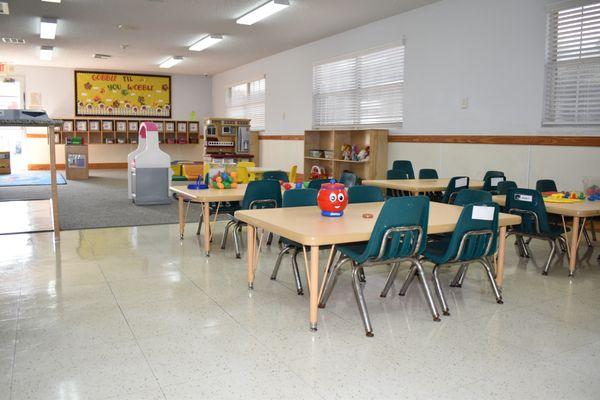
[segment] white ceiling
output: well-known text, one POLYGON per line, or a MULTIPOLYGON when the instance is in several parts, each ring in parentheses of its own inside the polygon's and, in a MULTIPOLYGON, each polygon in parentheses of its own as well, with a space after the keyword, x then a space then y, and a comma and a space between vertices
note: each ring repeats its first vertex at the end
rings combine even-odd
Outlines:
POLYGON ((0 62, 10 62, 22 65, 41 65, 76 68, 109 69, 190 74, 213 74, 393 15, 431 3, 438 0, 290 0, 290 7, 252 26, 237 25, 234 20, 267 0, 62 0, 61 5, 37 0, 9 0, 10 16, 0 16, 0 36, 23 38, 27 43, 23 45, 11 45, 0 42, 0 62), (39 39, 39 23, 42 16, 59 18, 56 41, 39 39), (208 33, 223 34, 225 39, 213 47, 201 52, 189 52, 187 47, 208 33), (185 56, 184 62, 168 70, 160 70, 157 63, 172 55, 185 56), (38 60, 40 45, 55 45, 54 58, 50 62, 38 60), (91 57, 94 52, 113 55, 110 60, 98 60, 91 57), (124 52, 120 47, 123 43, 129 46, 124 52))

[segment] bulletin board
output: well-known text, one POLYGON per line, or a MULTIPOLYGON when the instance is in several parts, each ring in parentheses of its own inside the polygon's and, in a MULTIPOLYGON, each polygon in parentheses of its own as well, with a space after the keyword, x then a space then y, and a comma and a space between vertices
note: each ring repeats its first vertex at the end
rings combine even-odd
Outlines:
POLYGON ((75 116, 103 116, 136 117, 171 118, 171 76, 103 72, 99 71, 75 71, 75 116))

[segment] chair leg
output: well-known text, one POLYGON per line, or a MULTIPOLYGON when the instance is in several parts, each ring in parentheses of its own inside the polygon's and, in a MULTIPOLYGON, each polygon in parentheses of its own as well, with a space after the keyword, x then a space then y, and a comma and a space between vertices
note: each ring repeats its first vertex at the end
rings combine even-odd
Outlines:
POLYGON ((437 295, 442 307, 443 315, 450 315, 448 306, 447 305, 443 291, 439 281, 438 272, 439 265, 435 265, 433 269, 432 275, 433 283, 434 283, 437 295))
POLYGON ((413 281, 417 273, 417 268, 415 264, 413 264, 410 269, 406 278, 399 292, 399 296, 405 296, 406 293, 409 287, 413 281))
POLYGON ((380 292, 380 297, 386 297, 397 275, 399 268, 400 263, 394 263, 391 268, 387 278, 386 283, 381 293, 380 292))
POLYGON ((592 243, 590 239, 590 237, 587 231, 584 226, 583 233, 583 235, 585 239, 588 246, 589 247, 593 247, 592 243))
POLYGON ((196 235, 200 235, 201 229, 203 223, 204 213, 203 214, 202 209, 201 207, 201 212, 199 220, 198 229, 197 227, 196 235))
POLYGON ((291 259, 292 263, 292 267, 294 275, 297 292, 298 295, 303 295, 303 289, 299 271, 299 269, 297 261, 298 249, 294 249, 291 259))
POLYGON ((567 244, 566 239, 562 236, 558 236, 557 239, 560 250, 563 253, 567 252, 567 244))
POLYGON ((596 231, 595 228, 594 223, 594 219, 592 218, 590 218, 590 228, 592 233, 592 237, 593 241, 597 241, 596 231))
POLYGON ((273 233, 270 232, 268 236, 267 242, 266 244, 267 246, 271 246, 273 238, 273 233))
POLYGON ((440 321, 439 313, 431 295, 431 294, 424 272, 422 265, 419 261, 415 260, 414 265, 416 268, 417 274, 425 294, 426 300, 430 308, 432 315, 434 321, 440 321))
POLYGON ((366 281, 366 277, 363 268, 359 268, 358 272, 359 280, 361 283, 365 283, 366 281))
POLYGON ((221 244, 221 249, 225 249, 229 231, 230 227, 235 224, 235 221, 233 220, 229 220, 224 229, 224 231, 221 244))
POLYGON ((319 303, 319 308, 325 308, 327 302, 332 292, 336 282, 338 273, 342 265, 350 260, 349 258, 342 255, 338 260, 336 264, 330 268, 324 282, 324 287, 321 299, 319 303))
POLYGON ((235 246, 236 258, 241 258, 240 248, 241 248, 240 238, 241 228, 240 230, 241 226, 236 224, 233 231, 234 241, 235 246))
POLYGON ((281 264, 282 259, 285 254, 289 252, 291 246, 285 246, 284 249, 283 247, 277 257, 275 265, 270 278, 272 280, 276 280, 279 268, 281 264))
POLYGON ((516 235, 516 239, 515 243, 517 247, 519 257, 525 257, 525 253, 524 248, 522 243, 523 241, 522 236, 518 235, 516 235))
POLYGON ((480 262, 483 266, 486 272, 489 281, 491 285, 498 304, 503 304, 503 300, 495 280, 493 274, 491 266, 487 260, 486 260, 481 259, 480 262))
POLYGON ((373 331, 368 313, 367 307, 364 295, 359 276, 359 271, 363 267, 357 266, 353 261, 352 266, 352 285, 359 310, 364 326, 366 332, 366 336, 370 337, 374 337, 373 331))
POLYGON ((554 256, 556 248, 556 243, 552 240, 548 240, 550 244, 551 248, 550 253, 543 270, 542 275, 548 275, 549 268, 552 260, 554 256))
POLYGON ((468 264, 462 264, 459 270, 450 284, 450 287, 457 287, 461 288, 464 280, 464 275, 465 277, 468 268, 468 264))

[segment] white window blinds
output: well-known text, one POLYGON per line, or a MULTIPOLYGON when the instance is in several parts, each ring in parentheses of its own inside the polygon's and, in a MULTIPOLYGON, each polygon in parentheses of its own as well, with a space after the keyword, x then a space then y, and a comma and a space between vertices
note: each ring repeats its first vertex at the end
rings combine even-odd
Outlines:
POLYGON ((587 125, 600 124, 600 2, 580 1, 550 12, 548 16, 548 23, 547 46, 545 80, 546 80, 543 123, 547 125, 587 125))
POLYGON ((251 129, 256 130, 265 130, 265 93, 266 85, 265 78, 260 79, 240 84, 227 88, 226 95, 226 109, 227 117, 234 118, 244 118, 251 119, 251 129))
POLYGON ((368 125, 379 125, 400 124, 403 120, 404 53, 404 46, 399 46, 354 57, 317 65, 313 69, 313 127, 348 127, 368 125))

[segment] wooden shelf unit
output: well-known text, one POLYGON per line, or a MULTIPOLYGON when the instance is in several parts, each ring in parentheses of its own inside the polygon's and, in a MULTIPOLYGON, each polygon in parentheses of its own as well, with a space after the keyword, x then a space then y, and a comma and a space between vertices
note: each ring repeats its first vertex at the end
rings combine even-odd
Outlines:
POLYGON ((388 130, 382 129, 360 129, 356 130, 340 129, 333 130, 306 130, 304 137, 304 177, 310 176, 312 166, 317 165, 324 168, 327 175, 336 179, 340 178, 342 172, 347 170, 355 173, 362 179, 385 179, 388 161, 387 149, 388 145, 388 130), (342 148, 344 144, 355 145, 360 149, 370 146, 370 155, 368 160, 364 161, 342 160, 342 148), (326 150, 333 151, 333 158, 312 157, 308 155, 310 150, 326 150))
MULTIPOLYGON (((137 123, 137 127, 147 119, 142 120, 117 118, 113 119, 108 118, 60 118, 64 121, 62 126, 55 127, 56 144, 66 144, 66 139, 76 136, 83 137, 83 144, 135 144, 138 140, 138 129, 134 130, 130 129, 130 123, 137 123), (103 129, 103 122, 112 122, 111 129, 103 129), (85 122, 86 130, 79 129, 78 123, 85 122), (121 123, 125 122, 127 127, 118 126, 117 122, 121 123)), ((158 134, 160 143, 168 144, 170 138, 175 144, 183 145, 190 144, 200 144, 203 138, 199 121, 153 120, 159 126, 159 130, 158 134), (175 128, 173 132, 165 132, 166 123, 173 123, 175 128), (182 128, 185 123, 185 130, 182 128)))

